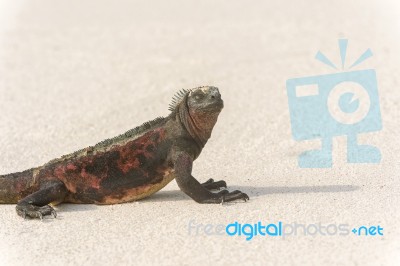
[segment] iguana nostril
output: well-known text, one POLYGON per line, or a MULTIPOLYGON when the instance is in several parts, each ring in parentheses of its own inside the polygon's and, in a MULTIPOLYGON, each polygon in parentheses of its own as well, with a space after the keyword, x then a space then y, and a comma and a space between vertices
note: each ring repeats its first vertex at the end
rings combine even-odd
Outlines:
POLYGON ((213 99, 216 97, 213 95, 210 97, 213 99))

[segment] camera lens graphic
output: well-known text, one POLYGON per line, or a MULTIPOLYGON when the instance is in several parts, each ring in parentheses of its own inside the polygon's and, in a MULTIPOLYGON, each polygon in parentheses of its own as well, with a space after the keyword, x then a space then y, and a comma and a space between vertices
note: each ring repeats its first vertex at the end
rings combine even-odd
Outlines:
POLYGON ((371 102, 368 92, 358 83, 345 81, 347 82, 342 82, 335 86, 328 95, 327 104, 330 115, 337 121, 340 123, 349 125, 357 123, 363 120, 367 115, 369 111, 371 102))

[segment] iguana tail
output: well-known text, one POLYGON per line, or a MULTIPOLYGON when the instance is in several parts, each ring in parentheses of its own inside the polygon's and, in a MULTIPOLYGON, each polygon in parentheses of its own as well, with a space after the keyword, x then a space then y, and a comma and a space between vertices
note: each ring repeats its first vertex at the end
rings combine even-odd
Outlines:
POLYGON ((34 192, 37 185, 34 179, 34 173, 35 169, 30 169, 20 172, 18 172, 5 175, 0 175, 0 204, 8 203, 10 204, 17 203, 21 199, 26 196, 34 192))

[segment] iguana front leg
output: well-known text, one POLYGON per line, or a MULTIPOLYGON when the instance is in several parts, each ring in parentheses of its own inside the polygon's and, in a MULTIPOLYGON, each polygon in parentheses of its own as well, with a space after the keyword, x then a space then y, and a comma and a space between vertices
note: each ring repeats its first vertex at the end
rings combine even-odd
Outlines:
POLYGON ((63 201, 68 191, 64 184, 60 181, 51 181, 38 191, 26 197, 19 201, 16 207, 17 214, 25 218, 27 217, 32 218, 38 218, 42 219, 46 215, 52 215, 56 218, 56 211, 50 206, 47 204, 54 202, 59 202, 63 201))
POLYGON ((248 195, 237 190, 229 193, 226 189, 218 193, 212 193, 196 180, 191 174, 192 170, 193 160, 190 155, 184 152, 180 152, 175 156, 174 160, 175 178, 180 189, 194 200, 199 203, 216 203, 227 202, 242 199, 245 201, 249 199, 248 195))

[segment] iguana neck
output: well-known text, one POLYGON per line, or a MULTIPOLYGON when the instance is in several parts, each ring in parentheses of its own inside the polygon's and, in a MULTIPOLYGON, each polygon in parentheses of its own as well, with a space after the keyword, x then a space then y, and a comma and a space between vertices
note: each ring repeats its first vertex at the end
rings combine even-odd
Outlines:
MULTIPOLYGON (((214 122, 209 121, 208 123, 204 123, 205 120, 190 114, 189 109, 186 102, 186 99, 184 99, 181 104, 177 106, 178 110, 177 115, 180 121, 181 121, 185 128, 194 140, 201 150, 203 148, 210 137, 211 136, 211 132, 216 121, 214 122)), ((213 119, 212 115, 209 119, 213 119)))

